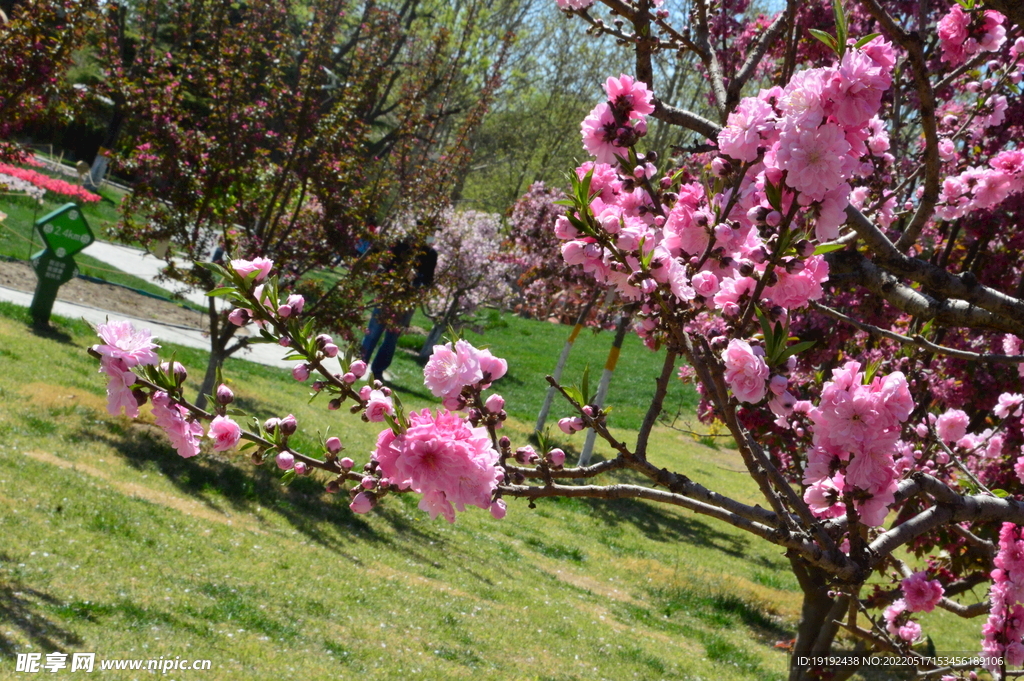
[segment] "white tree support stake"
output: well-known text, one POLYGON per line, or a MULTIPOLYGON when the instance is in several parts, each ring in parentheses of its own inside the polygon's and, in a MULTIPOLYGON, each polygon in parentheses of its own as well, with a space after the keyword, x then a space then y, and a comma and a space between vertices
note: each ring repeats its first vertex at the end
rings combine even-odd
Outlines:
MULTIPOLYGON (((603 407, 604 402, 613 373, 620 355, 622 345, 629 326, 630 312, 624 312, 619 319, 613 343, 608 355, 604 369, 593 404, 597 408, 603 407)), ((589 464, 597 434, 595 429, 588 429, 586 440, 578 462, 578 466, 585 466, 589 464)))

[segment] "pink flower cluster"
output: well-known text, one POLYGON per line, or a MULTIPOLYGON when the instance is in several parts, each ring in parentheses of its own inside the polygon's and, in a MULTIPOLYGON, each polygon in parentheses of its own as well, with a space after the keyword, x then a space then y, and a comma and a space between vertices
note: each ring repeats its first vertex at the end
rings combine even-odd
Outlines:
POLYGON ((132 387, 136 381, 135 374, 131 371, 132 367, 158 364, 159 359, 154 350, 160 346, 153 342, 148 328, 137 332, 129 321, 112 321, 99 326, 96 331, 104 343, 93 346, 93 350, 102 356, 100 371, 109 377, 107 389, 108 401, 108 411, 112 416, 123 412, 132 418, 139 416, 138 403, 134 395, 132 387))
POLYGON ((820 241, 832 240, 837 236, 851 192, 850 179, 871 174, 875 167, 864 157, 884 154, 888 148, 888 138, 882 123, 875 118, 884 93, 891 86, 895 57, 891 45, 879 37, 858 49, 849 49, 839 63, 831 67, 805 70, 796 74, 785 87, 764 90, 755 98, 746 98, 729 117, 718 138, 720 152, 736 160, 755 164, 754 173, 759 173, 758 183, 769 181, 776 185, 782 183, 800 193, 799 203, 817 212, 816 233, 820 241))
POLYGON ((974 55, 983 52, 996 52, 1006 40, 1006 31, 1004 27, 1005 18, 1001 13, 992 10, 968 13, 963 10, 959 4, 953 3, 951 9, 938 23, 938 33, 942 53, 941 61, 949 63, 953 67, 961 65, 974 55))
POLYGON ((757 347, 758 353, 745 341, 732 338, 723 354, 722 358, 725 365, 725 379, 736 398, 742 402, 755 404, 761 401, 767 392, 766 387, 770 372, 769 368, 763 358, 764 352, 762 348, 757 347))
POLYGON ((31 184, 44 190, 86 203, 94 203, 100 201, 101 197, 88 191, 83 188, 38 172, 0 162, 0 174, 10 176, 31 184))
POLYGON ((625 155, 625 147, 630 146, 646 134, 646 116, 654 112, 652 93, 643 82, 637 81, 626 74, 617 78, 608 78, 605 87, 608 100, 597 105, 583 121, 582 130, 583 145, 587 152, 596 157, 599 163, 614 164, 616 155, 625 155))
POLYGON ((944 589, 938 580, 929 580, 926 571, 919 571, 901 581, 901 588, 907 609, 912 612, 931 612, 941 599, 944 593, 944 589))
POLYGON ((886 608, 883 614, 889 634, 909 643, 918 639, 921 634, 921 628, 919 624, 909 618, 910 612, 905 599, 899 599, 886 608))
POLYGON ((842 498, 846 494, 856 497, 855 505, 861 521, 870 526, 882 525, 889 505, 893 504, 897 473, 893 453, 898 448, 902 423, 906 421, 915 406, 903 373, 895 372, 884 377, 876 376, 872 382, 865 385, 860 363, 852 361, 832 372, 832 380, 824 384, 819 405, 809 410, 808 415, 814 425, 813 448, 808 454, 808 464, 804 472, 804 483, 808 485, 803 498, 818 517, 840 517, 848 512, 842 498))
POLYGON ((167 393, 163 391, 157 391, 152 395, 153 411, 156 425, 163 430, 180 456, 187 458, 197 455, 199 451, 199 441, 204 432, 202 424, 194 420, 189 419, 189 413, 186 408, 171 401, 167 393))
POLYGON ((442 410, 435 415, 428 409, 409 414, 409 427, 397 436, 392 429, 381 431, 373 457, 386 477, 401 489, 411 489, 424 495, 418 506, 435 518, 440 514, 453 523, 455 510, 464 511, 467 505, 491 509, 494 490, 504 475, 498 464, 498 453, 492 446, 486 428, 469 426, 466 420, 451 412, 442 410))
POLYGON ((988 209, 1000 204, 1012 195, 1024 192, 1024 151, 1015 149, 998 153, 989 160, 989 167, 971 167, 954 176, 947 177, 943 182, 936 214, 943 219, 950 220, 962 217, 975 210, 988 209))
POLYGON ((437 397, 441 397, 447 409, 460 409, 465 404, 460 398, 463 388, 473 386, 485 389, 494 381, 504 376, 507 371, 507 362, 503 359, 494 357, 488 349, 479 350, 464 340, 458 340, 454 345, 450 342, 443 345, 435 345, 432 353, 424 369, 424 385, 437 397))
MULTIPOLYGON (((1019 666, 1024 664, 1024 599, 1024 539, 1021 528, 1011 523, 1003 523, 999 537, 999 548, 994 562, 996 567, 991 574, 993 582, 989 596, 991 606, 989 618, 983 628, 982 648, 984 656, 1005 657, 1006 665, 1019 666)), ((997 666, 989 666, 990 671, 996 671, 997 666)))

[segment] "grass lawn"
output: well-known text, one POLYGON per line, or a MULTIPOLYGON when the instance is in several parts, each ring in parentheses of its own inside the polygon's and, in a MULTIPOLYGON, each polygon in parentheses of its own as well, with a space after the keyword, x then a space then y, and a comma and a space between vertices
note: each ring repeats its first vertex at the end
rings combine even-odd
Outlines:
MULTIPOLYGON (((94 651, 101 658, 200 658, 213 660, 213 670, 175 678, 572 680, 611 679, 784 679, 787 657, 772 644, 791 637, 799 611, 799 591, 780 550, 700 516, 640 501, 541 500, 534 509, 511 499, 508 517, 499 523, 478 508, 461 515, 454 525, 428 519, 411 495, 389 498, 371 514, 354 516, 342 499, 325 496, 320 479, 304 478, 285 488, 273 466, 252 467, 242 455, 205 453, 193 459, 178 458, 145 412, 139 422, 107 415, 102 378, 84 349, 95 340, 85 323, 58 319, 58 335, 33 335, 25 309, 0 303, 0 597, 0 677, 13 676, 15 652, 94 651)), ((293 412, 303 430, 294 441, 301 450, 317 430, 339 434, 353 459, 364 462, 380 428, 308 403, 306 390, 280 370, 230 359, 226 368, 241 407, 261 418, 293 412)), ((651 439, 656 461, 753 503, 757 496, 734 451, 707 447, 663 427, 651 439)), ((944 614, 932 617, 938 650, 973 649, 978 627, 944 614)), ((168 347, 192 370, 191 387, 206 359, 200 351, 168 347)), ((526 344, 495 329, 485 333, 498 355, 526 344)), ((507 432, 519 443, 533 427, 511 419, 507 432)), ((432 406, 435 402, 399 387, 410 407, 432 406)), ((417 363, 402 356, 395 365, 403 384, 417 363)), ((537 322, 533 339, 548 331, 537 322)))

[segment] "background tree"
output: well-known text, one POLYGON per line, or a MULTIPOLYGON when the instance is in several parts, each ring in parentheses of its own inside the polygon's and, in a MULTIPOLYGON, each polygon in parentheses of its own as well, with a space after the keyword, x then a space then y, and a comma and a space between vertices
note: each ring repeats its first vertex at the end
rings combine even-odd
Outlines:
MULTIPOLYGON (((333 0, 310 4, 257 2, 235 7, 207 0, 171 5, 151 0, 126 13, 111 11, 100 54, 108 70, 104 90, 126 105, 123 167, 136 178, 135 190, 126 201, 118 236, 148 246, 168 240, 188 264, 207 260, 220 244, 228 258, 270 258, 282 264, 282 286, 302 282, 302 291, 313 300, 304 313, 327 317, 336 331, 348 334, 359 325, 381 250, 360 248, 386 230, 392 206, 413 195, 425 213, 444 205, 466 161, 465 139, 483 114, 500 69, 501 51, 478 78, 472 106, 458 99, 480 5, 470 3, 454 17, 456 31, 435 24, 424 2, 362 4, 333 0), (345 272, 327 284, 308 275, 336 265, 345 272)), ((254 340, 235 337, 236 329, 210 301, 211 358, 202 390, 208 393, 222 360, 254 340)), ((170 267, 167 276, 210 290, 218 283, 202 270, 170 267)), ((395 295, 384 280, 379 290, 395 295)))
POLYGON ((69 118, 76 108, 77 97, 66 77, 69 65, 89 26, 95 19, 97 5, 93 2, 62 2, 58 0, 26 0, 22 2, 4 3, 0 17, 0 160, 18 160, 24 152, 11 139, 27 125, 49 118, 69 118))

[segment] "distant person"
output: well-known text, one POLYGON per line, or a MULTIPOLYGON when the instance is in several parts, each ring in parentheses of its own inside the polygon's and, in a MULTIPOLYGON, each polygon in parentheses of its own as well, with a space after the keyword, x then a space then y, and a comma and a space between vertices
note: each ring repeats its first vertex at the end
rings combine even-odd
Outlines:
MULTIPOLYGON (((416 307, 398 310, 380 304, 374 309, 361 346, 361 354, 363 361, 369 363, 374 380, 385 381, 385 372, 392 362, 399 338, 411 321, 416 307), (370 358, 383 335, 383 341, 371 364, 370 358)), ((412 264, 410 285, 414 289, 430 288, 433 284, 438 257, 437 251, 433 248, 434 236, 428 236, 422 246, 416 247, 409 238, 397 243, 384 265, 385 271, 404 272, 410 271, 408 266, 412 264), (409 258, 416 258, 411 264, 409 258)))

